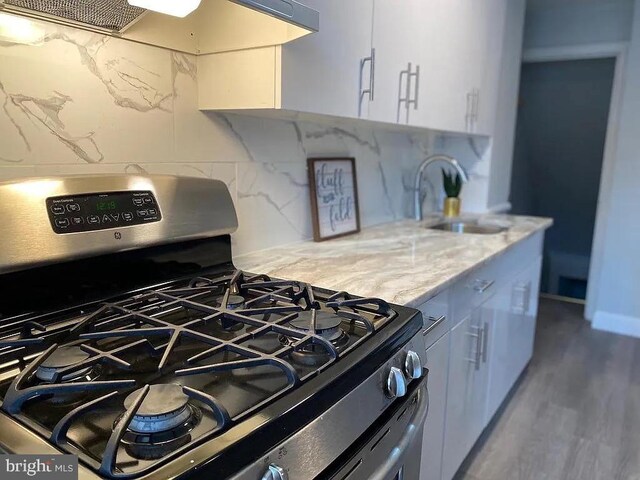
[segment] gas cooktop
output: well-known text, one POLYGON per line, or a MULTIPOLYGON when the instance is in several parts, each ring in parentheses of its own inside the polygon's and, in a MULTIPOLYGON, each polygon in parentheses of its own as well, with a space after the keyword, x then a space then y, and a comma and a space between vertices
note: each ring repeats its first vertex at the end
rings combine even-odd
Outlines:
MULTIPOLYGON (((407 394, 407 383, 423 377, 418 340, 423 321, 416 311, 379 300, 316 288, 303 282, 281 280, 237 270, 232 263, 230 235, 237 225, 230 197, 222 182, 166 177, 83 177, 58 180, 35 180, 26 187, 0 183, 0 214, 11 228, 0 231, 0 242, 10 241, 0 255, 0 373, 0 451, 29 452, 57 452, 77 455, 86 478, 175 478, 206 470, 218 478, 256 478, 252 468, 261 469, 274 458, 270 451, 279 448, 278 457, 308 443, 284 444, 321 418, 333 425, 331 418, 343 418, 366 397, 368 402, 349 422, 349 433, 321 447, 335 449, 314 466, 320 472, 360 437, 395 400, 407 394), (40 255, 22 237, 27 227, 43 246, 40 255), (148 213, 135 221, 124 215, 139 208, 148 213), (345 405, 334 414, 327 413, 336 405, 345 405)), ((300 465, 290 461, 291 472, 300 465)))
POLYGON ((145 472, 161 459, 180 454, 192 444, 216 435, 336 363, 398 315, 383 300, 356 298, 344 292, 330 293, 299 282, 273 280, 264 275, 250 275, 238 270, 195 277, 128 297, 100 303, 76 312, 20 320, 0 326, 0 349, 2 409, 51 440, 63 450, 80 455, 86 463, 108 476, 145 472))

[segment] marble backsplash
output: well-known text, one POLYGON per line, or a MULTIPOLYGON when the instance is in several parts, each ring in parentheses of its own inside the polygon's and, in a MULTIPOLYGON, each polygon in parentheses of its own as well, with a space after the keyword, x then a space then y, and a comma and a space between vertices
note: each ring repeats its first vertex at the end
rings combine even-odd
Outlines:
MULTIPOLYGON (((431 151, 454 153, 471 172, 472 181, 464 191, 465 210, 483 212, 486 208, 489 140, 483 139, 393 132, 361 122, 339 125, 289 121, 198 111, 197 106, 197 75, 195 57, 89 32, 0 14, 5 22, 18 22, 18 36, 0 35, 0 181, 24 177, 100 173, 159 173, 209 177, 223 180, 231 190, 241 226, 233 238, 235 255, 312 238, 306 162, 307 157, 351 156, 356 158, 362 226, 368 226, 397 220, 412 215, 413 177, 420 161, 431 151)), ((432 210, 438 203, 433 184, 427 190, 432 210)), ((432 175, 439 188, 439 174, 432 175)))

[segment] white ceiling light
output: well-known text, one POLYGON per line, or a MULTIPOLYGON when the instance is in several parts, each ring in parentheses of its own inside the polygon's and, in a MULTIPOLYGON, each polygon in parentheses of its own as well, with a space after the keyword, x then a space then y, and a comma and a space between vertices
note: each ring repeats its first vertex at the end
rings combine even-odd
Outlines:
POLYGON ((201 0, 127 0, 130 5, 161 13, 178 17, 185 17, 196 9, 197 9, 201 2, 201 0))

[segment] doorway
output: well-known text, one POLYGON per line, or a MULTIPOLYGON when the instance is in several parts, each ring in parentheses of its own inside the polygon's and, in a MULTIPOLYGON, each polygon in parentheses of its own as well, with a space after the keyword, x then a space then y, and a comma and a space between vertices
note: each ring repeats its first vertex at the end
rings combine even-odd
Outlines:
POLYGON ((592 254, 597 211, 610 116, 610 109, 616 71, 616 57, 523 63, 522 69, 511 187, 511 205, 514 214, 545 216, 554 218, 554 226, 548 231, 545 239, 541 291, 547 294, 584 301, 586 297, 592 254))

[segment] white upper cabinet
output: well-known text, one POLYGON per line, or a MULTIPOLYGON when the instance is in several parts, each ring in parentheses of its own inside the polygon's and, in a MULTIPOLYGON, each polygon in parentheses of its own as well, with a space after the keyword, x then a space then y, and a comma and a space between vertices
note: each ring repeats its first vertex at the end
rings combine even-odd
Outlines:
POLYGON ((320 31, 290 43, 221 53, 198 57, 200 109, 250 110, 279 115, 300 112, 316 115, 366 119, 378 122, 447 131, 491 135, 495 123, 504 38, 507 0, 306 0, 304 4, 320 12, 320 31))
POLYGON ((484 0, 484 20, 482 34, 485 38, 483 54, 484 64, 482 71, 483 76, 478 87, 477 93, 474 132, 485 135, 494 135, 495 125, 499 101, 498 97, 501 82, 512 82, 517 85, 519 79, 518 75, 510 75, 502 79, 504 62, 510 62, 505 57, 505 48, 514 48, 507 43, 514 43, 512 38, 505 38, 508 2, 507 0, 484 0))
POLYGON ((421 15, 425 25, 420 42, 423 46, 419 62, 424 65, 419 89, 420 103, 417 112, 411 112, 412 124, 439 130, 487 134, 495 112, 497 81, 501 58, 502 32, 504 21, 506 0, 426 0, 423 4, 421 15), (495 82, 495 86, 487 82, 495 82), (487 97, 487 92, 493 93, 487 97))
POLYGON ((373 20, 373 0, 304 0, 305 5, 321 12, 321 26, 319 32, 282 47, 282 109, 352 118, 362 117, 367 119, 370 94, 367 90, 373 90, 375 78, 371 76, 375 60, 372 56, 371 27, 373 20), (363 110, 359 111, 361 96, 363 110))
POLYGON ((422 45, 417 41, 424 27, 421 23, 422 0, 374 0, 373 20, 373 47, 375 51, 374 82, 374 94, 370 100, 368 118, 375 121, 408 124, 407 105, 415 104, 420 75, 419 56, 422 45))
POLYGON ((418 88, 418 106, 411 105, 409 109, 410 123, 416 125, 435 129, 461 132, 465 130, 466 100, 465 73, 467 41, 467 33, 460 28, 460 21, 469 14, 464 9, 464 0, 425 0, 421 6, 419 14, 422 19, 423 26, 417 43, 421 46, 418 62, 421 66, 420 77, 418 88))

